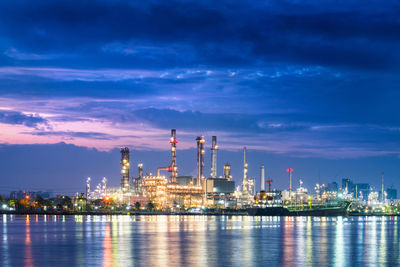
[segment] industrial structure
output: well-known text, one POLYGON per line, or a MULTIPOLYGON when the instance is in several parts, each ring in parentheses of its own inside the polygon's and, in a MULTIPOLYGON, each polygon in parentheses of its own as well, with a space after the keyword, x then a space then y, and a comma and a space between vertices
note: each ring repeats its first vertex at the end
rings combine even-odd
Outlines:
POLYGON ((244 147, 243 150, 243 173, 242 190, 243 194, 248 195, 249 191, 248 177, 247 175, 248 169, 248 165, 246 161, 246 147, 244 147))
POLYGON ((211 149, 212 153, 211 160, 211 173, 210 177, 213 178, 217 178, 217 152, 218 148, 217 143, 217 138, 216 136, 212 136, 212 145, 211 149))
POLYGON ((228 163, 227 162, 224 166, 223 178, 228 179, 226 180, 232 181, 231 169, 231 165, 228 163))
POLYGON ((176 130, 172 128, 169 142, 171 146, 171 164, 167 167, 159 167, 155 176, 150 173, 143 175, 143 164, 138 164, 138 176, 132 179, 132 184, 130 184, 130 153, 127 147, 121 148, 121 186, 107 189, 106 180, 103 180, 103 185, 99 185, 92 193, 90 190, 90 179, 87 180, 86 190, 87 197, 91 199, 96 199, 103 198, 112 199, 121 203, 132 205, 138 202, 144 206, 151 202, 158 209, 174 209, 210 206, 219 207, 235 206, 236 203, 233 198, 233 194, 235 190, 235 184, 231 176, 229 163, 224 165, 224 176, 217 179, 217 156, 216 152, 218 148, 216 141, 216 136, 212 136, 211 160, 211 177, 206 179, 204 173, 205 140, 203 136, 196 137, 197 149, 196 174, 195 180, 192 176, 178 176, 177 155, 177 147, 178 141, 176 137, 176 130), (169 178, 162 174, 162 170, 170 173, 169 178))
POLYGON ((169 167, 168 171, 171 172, 170 180, 172 183, 176 182, 176 179, 178 175, 178 168, 176 162, 176 146, 178 142, 178 141, 176 138, 176 129, 172 129, 171 132, 170 145, 171 143, 171 164, 169 167))
POLYGON ((261 168, 261 179, 260 179, 261 181, 260 184, 261 182, 260 187, 260 191, 265 191, 265 174, 264 165, 262 165, 261 168))
POLYGON ((271 190, 272 180, 269 176, 265 181, 265 166, 261 164, 259 176, 260 192, 256 193, 256 179, 248 176, 247 148, 243 147, 243 175, 241 185, 236 188, 231 172, 231 165, 227 163, 223 165, 223 176, 217 177, 217 150, 219 149, 216 136, 212 136, 211 149, 211 156, 210 177, 204 177, 205 141, 204 136, 199 136, 195 139, 197 148, 196 153, 196 176, 178 176, 177 147, 178 142, 175 129, 172 129, 169 141, 171 149, 170 165, 157 168, 156 175, 150 173, 144 174, 144 166, 141 162, 137 166, 138 177, 130 177, 130 164, 131 157, 129 147, 120 148, 121 158, 121 181, 119 187, 109 187, 106 177, 92 191, 91 178, 87 178, 86 185, 86 199, 92 199, 110 201, 130 206, 140 204, 141 207, 145 207, 151 203, 157 210, 178 210, 196 208, 235 208, 242 209, 254 207, 273 207, 277 205, 293 205, 289 203, 300 203, 301 208, 304 201, 308 201, 311 208, 311 203, 323 203, 330 199, 351 199, 356 203, 366 203, 380 207, 390 199, 396 198, 397 192, 393 189, 384 190, 384 173, 381 174, 381 189, 373 192, 370 185, 365 183, 354 184, 349 178, 343 179, 341 189, 337 183, 332 183, 327 186, 318 184, 314 187, 315 195, 303 187, 303 183, 300 178, 298 188, 293 190, 292 183, 293 168, 286 168, 289 175, 289 186, 287 190, 271 190), (166 176, 163 171, 170 173, 166 176))
POLYGON ((123 193, 128 192, 130 188, 129 177, 130 161, 129 148, 125 147, 124 147, 120 149, 121 153, 121 162, 120 162, 122 166, 121 171, 122 178, 121 181, 121 188, 123 193))
POLYGON ((205 152, 204 147, 205 140, 203 136, 199 136, 196 138, 197 144, 197 171, 196 182, 197 186, 201 186, 202 182, 203 177, 204 178, 203 174, 204 170, 204 156, 205 152))

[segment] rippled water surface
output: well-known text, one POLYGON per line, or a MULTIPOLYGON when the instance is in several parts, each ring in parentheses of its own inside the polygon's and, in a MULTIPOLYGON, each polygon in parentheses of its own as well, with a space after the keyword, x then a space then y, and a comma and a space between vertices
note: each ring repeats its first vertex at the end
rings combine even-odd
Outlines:
POLYGON ((224 216, 220 217, 205 216, 35 216, 0 215, 0 252, 1 266, 179 266, 183 265, 200 266, 369 266, 400 266, 399 227, 397 217, 271 217, 224 216))

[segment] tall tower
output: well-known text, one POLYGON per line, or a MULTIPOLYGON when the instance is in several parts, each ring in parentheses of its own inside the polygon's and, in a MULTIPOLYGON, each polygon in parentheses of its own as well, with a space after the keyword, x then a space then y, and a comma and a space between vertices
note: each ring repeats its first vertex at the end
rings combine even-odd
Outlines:
POLYGON ((86 197, 87 199, 90 193, 90 183, 91 179, 89 176, 86 181, 86 197))
POLYGON ((247 171, 248 165, 246 161, 246 147, 244 147, 243 150, 243 184, 242 182, 243 192, 246 194, 248 194, 248 182, 247 171))
POLYGON ((122 165, 121 173, 122 177, 121 182, 121 188, 123 192, 127 192, 128 191, 130 186, 129 179, 129 170, 130 166, 129 159, 129 148, 125 147, 123 148, 121 148, 121 162, 120 162, 122 165))
POLYGON ((382 182, 381 187, 381 196, 382 204, 385 200, 384 193, 384 172, 382 172, 381 177, 381 184, 382 182))
POLYGON ((135 195, 140 196, 142 195, 143 191, 142 189, 143 185, 143 164, 141 163, 139 163, 137 167, 138 167, 138 177, 136 178, 134 178, 133 183, 134 185, 135 195))
POLYGON ((212 136, 212 145, 211 152, 212 150, 211 168, 211 178, 217 178, 217 152, 218 148, 217 143, 217 138, 216 136, 212 136))
POLYGON ((138 165, 138 177, 139 179, 143 179, 143 165, 144 164, 140 163, 138 165))
POLYGON ((265 191, 265 174, 264 165, 262 165, 261 168, 261 184, 260 191, 265 191))
POLYGON ((286 170, 289 174, 289 192, 293 191, 292 190, 292 176, 293 168, 289 168, 286 170))
POLYGON ((205 140, 203 136, 199 136, 196 138, 197 144, 197 186, 201 186, 201 179, 203 178, 204 164, 204 155, 205 151, 204 150, 204 146, 205 140))
POLYGON ((170 181, 171 182, 176 182, 176 178, 178 175, 178 170, 176 162, 176 145, 178 142, 178 140, 176 138, 176 129, 171 129, 171 136, 170 140, 171 148, 171 164, 168 169, 169 172, 171 172, 170 181))
POLYGON ((224 173, 223 177, 228 180, 230 181, 232 180, 231 171, 231 165, 228 163, 227 162, 224 166, 224 173))

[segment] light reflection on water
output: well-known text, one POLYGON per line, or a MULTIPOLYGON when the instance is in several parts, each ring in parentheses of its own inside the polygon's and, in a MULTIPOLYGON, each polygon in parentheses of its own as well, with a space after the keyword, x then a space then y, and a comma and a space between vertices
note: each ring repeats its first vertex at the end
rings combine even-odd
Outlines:
POLYGON ((156 266, 180 266, 184 265, 203 266, 259 266, 264 263, 273 266, 377 266, 392 266, 400 264, 399 251, 398 217, 291 217, 203 216, 75 216, 32 215, 28 216, 2 215, 0 221, 0 260, 2 266, 141 266, 145 265, 156 266))

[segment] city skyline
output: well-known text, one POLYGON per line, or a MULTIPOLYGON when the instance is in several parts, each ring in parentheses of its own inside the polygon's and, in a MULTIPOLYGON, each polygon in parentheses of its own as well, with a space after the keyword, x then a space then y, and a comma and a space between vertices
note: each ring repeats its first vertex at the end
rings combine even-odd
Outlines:
MULTIPOLYGON (((356 181, 379 185, 380 173, 385 170, 387 187, 391 185, 400 188, 398 167, 400 160, 400 112, 397 106, 400 62, 398 43, 400 27, 397 17, 400 5, 395 1, 365 3, 326 1, 322 5, 307 1, 284 1, 263 3, 197 2, 171 1, 167 3, 157 1, 135 4, 125 1, 103 1, 92 3, 5 1, 0 3, 0 167, 1 190, 38 188, 59 190, 63 188, 83 189, 86 176, 113 178, 115 185, 119 183, 119 147, 126 146, 131 149, 134 164, 142 162, 150 173, 169 162, 168 131, 177 128, 178 147, 177 158, 180 175, 195 175, 195 136, 206 136, 206 163, 205 174, 209 174, 211 135, 218 135, 218 175, 222 174, 222 164, 230 161, 235 181, 241 182, 241 150, 245 145, 249 151, 249 175, 258 179, 261 163, 266 166, 266 175, 271 177, 278 188, 287 188, 285 169, 293 166, 296 180, 301 177, 308 186, 320 181, 324 183, 349 177, 356 181)), ((130 171, 136 176, 135 164, 130 171)))

